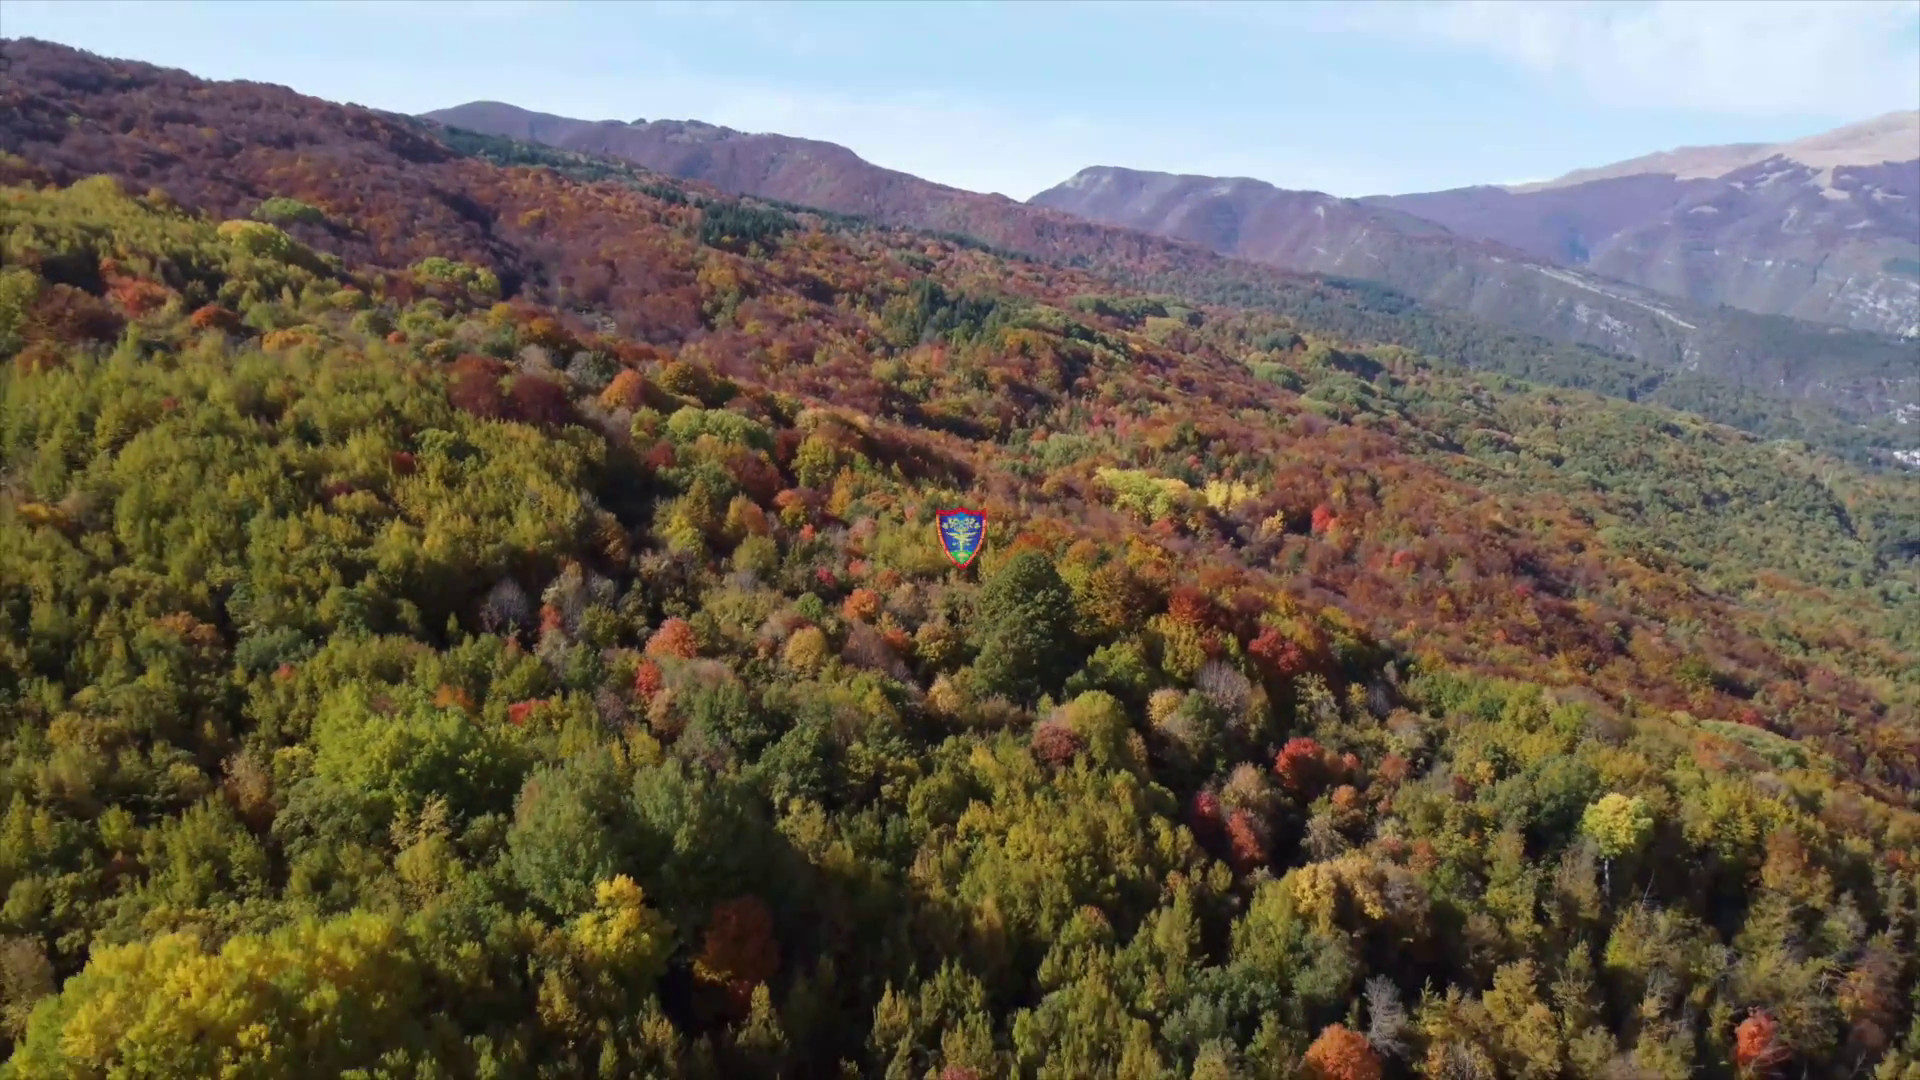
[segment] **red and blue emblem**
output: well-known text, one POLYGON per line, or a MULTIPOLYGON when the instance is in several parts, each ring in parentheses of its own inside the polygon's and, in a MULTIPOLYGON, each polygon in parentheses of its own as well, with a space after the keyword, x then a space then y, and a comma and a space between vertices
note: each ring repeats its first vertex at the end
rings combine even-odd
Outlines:
POLYGON ((975 559, 984 543, 986 522, 985 512, 961 508, 937 513, 936 524, 943 550, 956 567, 966 567, 975 559))

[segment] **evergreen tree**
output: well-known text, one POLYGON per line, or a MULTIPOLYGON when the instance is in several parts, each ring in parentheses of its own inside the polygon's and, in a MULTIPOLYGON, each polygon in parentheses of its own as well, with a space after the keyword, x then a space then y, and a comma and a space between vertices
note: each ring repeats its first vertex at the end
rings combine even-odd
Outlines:
POLYGON ((1073 632, 1075 613, 1072 594, 1048 557, 1038 551, 1023 551, 1013 556, 982 588, 979 605, 979 653, 974 670, 982 692, 1002 694, 1022 702, 1057 690, 1063 680, 1077 669, 1080 659, 1073 632))

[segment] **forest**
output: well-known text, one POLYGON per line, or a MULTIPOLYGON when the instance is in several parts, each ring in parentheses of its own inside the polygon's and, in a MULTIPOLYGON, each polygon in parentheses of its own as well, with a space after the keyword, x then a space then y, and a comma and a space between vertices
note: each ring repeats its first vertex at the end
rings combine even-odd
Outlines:
MULTIPOLYGON (((1540 337, 1440 308, 1424 306, 1378 282, 1309 276, 1212 256, 1171 241, 1145 251, 1116 250, 1094 243, 1087 230, 1058 229, 1047 234, 1007 233, 1004 222, 982 222, 994 236, 1134 287, 1284 315, 1341 339, 1407 347, 1454 368, 1495 373, 1695 412, 1709 419, 1767 437, 1810 442, 1862 463, 1895 464, 1894 453, 1920 445, 1920 433, 1893 417, 1863 415, 1820 402, 1773 395, 1755 390, 1755 371, 1795 372, 1802 365, 1767 361, 1778 355, 1825 356, 1835 369, 1896 382, 1913 361, 1899 343, 1872 335, 1826 336, 1814 343, 1790 320, 1736 314, 1721 321, 1707 344, 1719 375, 1701 374, 1675 353, 1667 364, 1540 337)), ((663 198, 672 188, 652 182, 632 164, 426 122, 413 121, 458 152, 503 165, 540 165, 580 180, 613 178, 663 198)), ((833 229, 876 228, 867 218, 772 203, 783 210, 805 210, 833 229)), ((938 238, 1018 260, 1034 257, 955 233, 939 233, 938 238)))
POLYGON ((622 166, 511 146, 450 145, 415 123, 258 84, 222 83, 29 42, 7 42, 0 108, 0 1072, 6 1076, 1163 1078, 1920 1077, 1920 478, 1657 406, 1472 368, 1346 325, 893 229, 725 196, 622 166), (959 505, 988 512, 985 550, 963 570, 941 553, 933 515, 959 505))

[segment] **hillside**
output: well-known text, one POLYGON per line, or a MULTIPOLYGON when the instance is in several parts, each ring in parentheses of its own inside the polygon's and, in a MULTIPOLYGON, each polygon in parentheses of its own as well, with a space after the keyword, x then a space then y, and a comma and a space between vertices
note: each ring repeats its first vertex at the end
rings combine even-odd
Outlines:
POLYGON ((424 114, 424 119, 480 133, 534 141, 561 149, 624 160, 662 174, 708 184, 720 190, 870 219, 880 224, 962 234, 1002 248, 1052 258, 1128 262, 1159 260, 1177 265, 1202 260, 1205 254, 1138 232, 1105 228, 1067 214, 1030 209, 1007 197, 962 191, 868 163, 846 148, 830 143, 773 134, 750 134, 696 121, 590 122, 531 112, 500 103, 474 103, 424 114))
POLYGON ((406 118, 29 43, 6 42, 0 139, 0 1013, 9 1076, 1251 1077, 1747 1077, 1764 1070, 1904 1077, 1919 1067, 1920 483, 1669 411, 1460 369, 1402 347, 1340 340, 1275 311, 1144 295, 1096 275, 926 234, 794 211, 581 155, 426 131, 406 118), (933 514, 959 504, 988 512, 986 552, 959 570, 935 546, 933 514))
POLYGON ((1576 173, 1546 184, 1506 188, 1482 187, 1362 200, 1368 205, 1416 214, 1464 235, 1509 245, 1539 257, 1705 304, 1721 304, 1865 330, 1920 337, 1920 112, 1899 113, 1788 144, 1684 149, 1576 173))
MULTIPOLYGON (((748 134, 690 121, 590 122, 534 113, 499 103, 477 103, 427 114, 430 120, 488 134, 533 137, 558 148, 619 158, 665 174, 709 183, 722 190, 865 217, 881 223, 966 235, 1003 249, 1096 269, 1159 290, 1245 303, 1258 296, 1289 315, 1331 306, 1349 335, 1392 322, 1401 328, 1391 340, 1475 366, 1633 397, 1693 404, 1728 392, 1699 392, 1700 381, 1728 383, 1742 404, 1725 403, 1718 418, 1744 423, 1755 414, 1787 412, 1744 400, 1753 395, 1812 401, 1855 422, 1888 419, 1920 398, 1905 346, 1867 334, 1832 337, 1729 312, 1697 311, 1622 285, 1594 280, 1450 236, 1420 219, 1310 193, 1288 193, 1250 181, 1187 180, 1210 191, 1224 182, 1235 190, 1172 217, 1149 196, 1136 205, 1092 204, 1089 191, 1064 185, 1024 206, 1002 197, 961 191, 869 164, 841 146, 771 134, 748 134), (1398 303, 1382 316, 1365 289, 1320 286, 1263 272, 1245 261, 1382 282, 1436 309, 1411 313, 1398 303), (1569 350, 1529 336, 1593 347, 1569 350), (1165 234, 1185 243, 1169 244, 1136 230, 1165 234), (1507 336, 1479 320, 1524 332, 1507 336)), ((1895 427, 1864 442, 1908 446, 1917 433, 1895 427)), ((1102 177, 1147 176, 1104 169, 1102 177)))
MULTIPOLYGON (((1377 204, 1280 189, 1256 180, 1168 175, 1105 167, 1084 170, 1031 202, 1096 220, 1207 245, 1224 254, 1295 270, 1377 280, 1426 303, 1450 307, 1534 334, 1624 353, 1663 371, 1686 371, 1773 393, 1812 398, 1858 416, 1896 416, 1920 405, 1920 344, 1886 335, 1850 332, 1676 298, 1441 228, 1413 214, 1428 212, 1450 225, 1473 225, 1480 215, 1504 222, 1503 200, 1564 198, 1564 191, 1517 197, 1491 188, 1488 200, 1471 195, 1461 213, 1442 213, 1420 197, 1377 204)), ((1562 247, 1578 245, 1554 219, 1520 226, 1512 239, 1534 243, 1559 233, 1562 247)), ((1850 304, 1902 303, 1870 290, 1833 301, 1850 304)), ((1649 189, 1645 183, 1612 181, 1629 204, 1649 189)), ((1833 233, 1827 222, 1805 240, 1808 250, 1833 233)))

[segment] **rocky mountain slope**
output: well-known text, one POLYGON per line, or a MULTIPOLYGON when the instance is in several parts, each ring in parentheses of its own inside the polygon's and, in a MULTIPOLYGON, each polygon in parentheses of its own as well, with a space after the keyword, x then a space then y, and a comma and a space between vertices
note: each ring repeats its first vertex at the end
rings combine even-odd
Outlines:
MULTIPOLYGON (((1012 251, 1118 272, 1159 287, 1240 297, 1295 291, 1301 286, 1254 272, 1246 262, 1383 283, 1411 297, 1548 339, 1601 351, 1520 365, 1527 377, 1605 387, 1632 396, 1651 393, 1676 375, 1723 381, 1766 394, 1817 401, 1860 418, 1889 417, 1920 403, 1920 377, 1907 379, 1907 352, 1890 339, 1861 334, 1833 335, 1726 311, 1695 309, 1653 293, 1546 263, 1515 250, 1464 238, 1410 214, 1312 193, 1288 193, 1257 182, 1187 178, 1177 194, 1147 174, 1095 169, 1027 204, 955 189, 873 165, 838 145, 773 134, 750 134, 691 121, 590 122, 534 113, 501 103, 476 103, 427 114, 436 123, 624 160, 730 191, 861 216, 889 224, 963 234, 1012 251), (1601 352, 1639 360, 1639 376, 1599 376, 1618 367, 1601 352), (1173 204, 1197 187, 1201 204, 1175 212, 1173 204), (1231 256, 1229 261, 1209 260, 1202 249, 1231 256), (1144 200, 1140 207, 1122 207, 1130 194, 1144 200)), ((1424 344, 1479 334, 1469 327, 1422 335, 1424 344)))
MULTIPOLYGON (((1089 169, 1032 199, 1034 204, 1206 245, 1226 254, 1298 270, 1381 281, 1412 296, 1534 333, 1632 355, 1665 368, 1702 372, 1839 403, 1863 413, 1895 413, 1920 401, 1920 371, 1914 346, 1890 336, 1818 328, 1810 324, 1681 299, 1557 262, 1536 252, 1566 237, 1546 221, 1495 242, 1472 238, 1392 206, 1279 189, 1259 181, 1161 174, 1106 167, 1089 169)), ((1601 182, 1623 189, 1621 203, 1662 201, 1674 182, 1660 178, 1625 178, 1601 182)), ((1559 192, 1543 192, 1538 199, 1559 200, 1559 192)))
POLYGON ((1900 335, 1920 335, 1920 112, 1897 113, 1787 144, 1686 148, 1574 173, 1548 183, 1510 188, 1486 187, 1366 199, 1367 204, 1412 213, 1464 234, 1513 246, 1537 256, 1686 299, 1900 335))
POLYGON ((1899 111, 1797 140, 1778 143, 1749 143, 1677 148, 1606 165, 1575 170, 1553 180, 1508 186, 1507 190, 1523 193, 1575 186, 1597 180, 1640 175, 1669 175, 1679 179, 1712 179, 1776 156, 1822 170, 1844 165, 1869 165, 1910 160, 1920 156, 1920 110, 1899 111))

